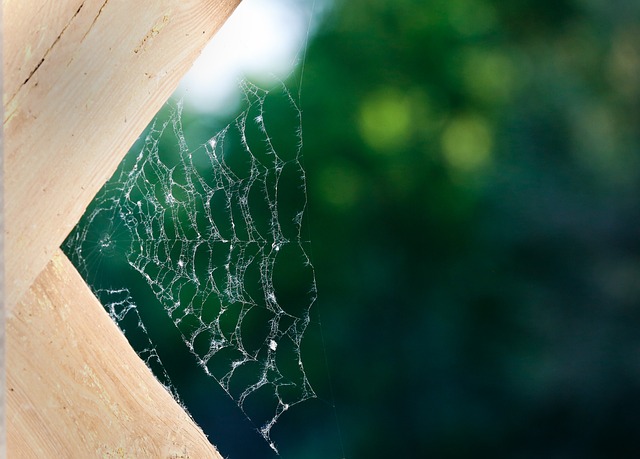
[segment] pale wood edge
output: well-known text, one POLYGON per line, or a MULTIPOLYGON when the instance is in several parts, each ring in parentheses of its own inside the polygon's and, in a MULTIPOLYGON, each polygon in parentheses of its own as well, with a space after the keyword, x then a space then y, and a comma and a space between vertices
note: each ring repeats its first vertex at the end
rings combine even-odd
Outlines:
POLYGON ((199 428, 154 376, 131 348, 123 335, 62 252, 58 251, 7 319, 7 422, 7 446, 10 457, 30 458, 59 457, 221 458, 199 428))
MULTIPOLYGON (((6 458, 6 419, 5 421, 6 405, 5 385, 6 379, 5 336, 5 298, 4 283, 5 273, 4 266, 5 262, 4 253, 4 169, 4 128, 0 132, 0 458, 6 458)), ((4 75, 4 71, 0 67, 0 87, 3 87, 4 75)), ((0 3, 0 24, 3 24, 3 7, 0 3)), ((0 61, 4 61, 4 49, 0 45, 0 61)), ((0 43, 3 42, 4 29, 0 26, 0 43)), ((3 112, 4 108, 0 106, 0 111, 3 112)))
MULTIPOLYGON (((9 310, 28 288, 75 225, 97 192, 113 173, 126 152, 174 90, 183 74, 188 70, 201 50, 237 6, 240 0, 137 0, 134 7, 129 0, 85 0, 78 11, 73 1, 66 1, 66 20, 51 21, 62 28, 40 61, 29 61, 35 67, 28 72, 29 77, 5 103, 4 123, 5 133, 5 174, 6 298, 9 310)), ((32 30, 22 30, 20 35, 5 37, 8 49, 15 49, 15 41, 25 47, 37 34, 32 30)), ((18 2, 5 0, 5 9, 13 8, 18 2)), ((29 0, 35 6, 49 3, 44 0, 29 0)), ((22 8, 18 12, 33 14, 33 9, 22 8)), ((5 75, 12 80, 25 74, 5 75)), ((48 17, 43 17, 41 24, 47 25, 48 17)))

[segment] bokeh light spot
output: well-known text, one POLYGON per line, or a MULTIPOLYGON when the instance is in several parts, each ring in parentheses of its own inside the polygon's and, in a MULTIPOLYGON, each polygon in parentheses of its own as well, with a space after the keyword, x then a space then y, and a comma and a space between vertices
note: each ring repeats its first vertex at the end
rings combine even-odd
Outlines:
POLYGON ((474 48, 465 53, 462 57, 461 71, 463 84, 468 93, 475 99, 491 104, 506 101, 512 93, 515 85, 515 71, 513 63, 508 55, 502 52, 474 48))
POLYGON ((364 99, 360 109, 358 124, 361 136, 370 147, 381 153, 393 153, 404 146, 408 140, 411 127, 411 104, 409 98, 400 90, 393 88, 385 88, 364 99))
POLYGON ((465 172, 473 172, 486 165, 491 159, 491 153, 493 146, 493 134, 490 125, 483 117, 476 115, 464 115, 453 119, 446 127, 442 137, 442 149, 446 162, 454 169, 465 172))

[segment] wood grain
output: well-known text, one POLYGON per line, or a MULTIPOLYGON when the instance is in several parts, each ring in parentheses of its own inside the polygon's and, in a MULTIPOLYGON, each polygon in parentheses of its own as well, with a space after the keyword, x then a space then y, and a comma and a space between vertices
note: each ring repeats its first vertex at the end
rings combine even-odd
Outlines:
POLYGON ((7 320, 8 405, 7 410, 8 458, 94 458, 221 458, 192 420, 161 385, 131 348, 121 332, 109 317, 62 252, 58 251, 7 320))
POLYGON ((3 0, 3 13, 4 19, 3 26, 4 34, 8 39, 3 44, 3 70, 6 75, 11 75, 10 79, 5 79, 3 97, 5 102, 13 98, 20 87, 29 77, 43 59, 74 16, 83 6, 84 0, 59 0, 55 2, 42 2, 11 0, 3 0), (25 31, 31 32, 26 36, 25 31))
POLYGON ((5 41, 4 45, 8 56, 4 63, 5 195, 5 229, 6 303, 9 310, 29 287, 79 219, 98 190, 112 174, 126 152, 172 92, 201 50, 238 4, 240 0, 97 0, 49 2, 45 0, 30 1, 4 0, 5 41))
POLYGON ((241 0, 58 0, 3 0, 4 212, 4 248, 7 366, 7 440, 9 457, 99 457, 220 458, 195 423, 158 382, 128 344, 59 247, 96 193, 111 175, 126 152, 168 97, 208 41, 241 0))

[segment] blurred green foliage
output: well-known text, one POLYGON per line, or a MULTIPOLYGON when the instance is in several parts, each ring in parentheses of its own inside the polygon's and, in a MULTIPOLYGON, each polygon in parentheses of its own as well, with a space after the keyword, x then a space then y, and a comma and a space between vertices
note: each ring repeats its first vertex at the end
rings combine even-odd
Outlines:
POLYGON ((415 1, 340 1, 309 49, 303 84, 305 154, 310 190, 311 229, 320 294, 320 306, 347 457, 635 457, 640 451, 640 205, 640 3, 594 0, 530 1, 449 0, 415 1))
MULTIPOLYGON (((622 0, 516 0, 508 2, 493 0, 338 0, 309 47, 302 81, 304 151, 309 193, 308 221, 320 296, 317 307, 346 458, 389 458, 554 457, 571 458, 638 457, 640 445, 640 3, 622 0)), ((197 380, 187 352, 177 350, 168 319, 144 311, 169 327, 155 342, 175 358, 164 361, 191 413, 228 457, 270 457, 266 445, 250 446, 246 429, 253 429, 210 380, 197 380)), ((316 417, 314 404, 294 422, 286 420, 286 458, 334 458, 335 421, 325 413, 332 399, 317 329, 311 330, 305 363, 323 398, 316 417)), ((202 141, 220 121, 186 113, 185 128, 202 141)), ((287 107, 275 104, 264 113, 272 120, 285 119, 287 107)))

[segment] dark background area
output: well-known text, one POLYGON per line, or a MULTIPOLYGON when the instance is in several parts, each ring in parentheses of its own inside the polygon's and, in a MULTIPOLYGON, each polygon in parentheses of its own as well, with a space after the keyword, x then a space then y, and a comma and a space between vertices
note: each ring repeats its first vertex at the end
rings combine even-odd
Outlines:
MULTIPOLYGON (((308 47, 302 86, 304 153, 309 195, 308 226, 319 291, 314 323, 302 350, 320 396, 274 432, 285 458, 341 458, 340 434, 346 458, 468 458, 472 457, 561 458, 638 457, 640 446, 640 3, 620 0, 501 1, 479 0, 347 0, 336 2, 308 47)), ((188 408, 226 458, 271 457, 270 450, 213 380, 201 377, 165 316, 142 308, 140 313, 152 317, 150 330, 175 385, 188 408)), ((143 280, 129 288, 141 299, 149 290, 143 280)), ((187 113, 200 128, 205 130, 215 123, 187 113)), ((277 103, 265 114, 276 126, 279 115, 277 103)), ((136 277, 121 270, 121 278, 136 277)))
POLYGON ((304 79, 305 155, 309 178, 311 225, 324 329, 347 457, 576 457, 636 457, 640 452, 640 155, 640 3, 619 1, 362 1, 340 2, 309 49, 304 79))

